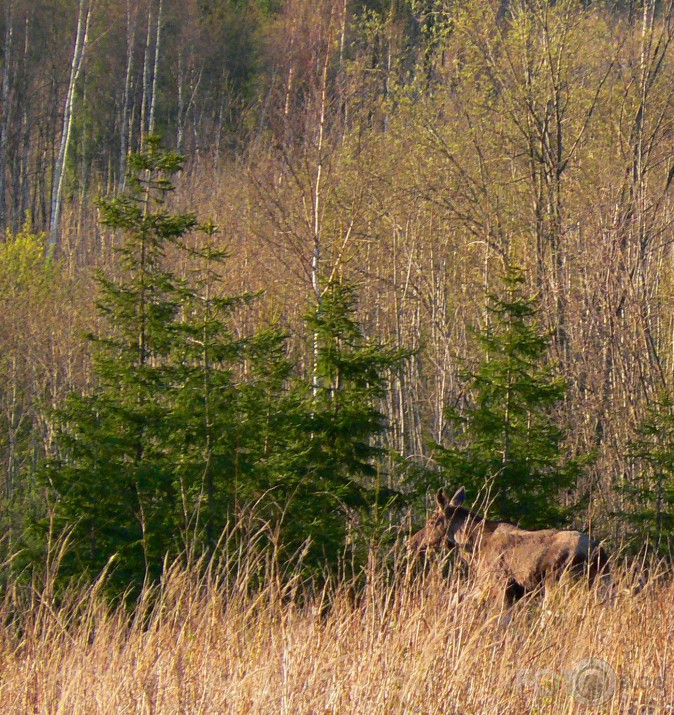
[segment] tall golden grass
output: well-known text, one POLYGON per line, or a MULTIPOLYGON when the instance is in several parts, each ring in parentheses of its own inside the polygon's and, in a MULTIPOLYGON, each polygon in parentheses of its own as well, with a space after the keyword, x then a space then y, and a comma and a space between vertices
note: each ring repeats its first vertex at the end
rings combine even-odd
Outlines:
POLYGON ((438 568, 420 576, 408 571, 402 559, 393 571, 378 567, 375 552, 359 592, 345 582, 329 584, 315 593, 301 577, 299 568, 281 573, 273 549, 252 547, 238 550, 218 571, 175 564, 158 587, 145 590, 134 610, 110 607, 101 593, 103 580, 55 599, 51 575, 28 599, 19 589, 8 588, 2 607, 3 626, 0 630, 0 713, 93 714, 97 713, 274 714, 392 714, 619 713, 674 713, 674 586, 668 579, 652 579, 643 593, 632 597, 622 586, 630 574, 617 572, 618 596, 610 605, 580 584, 563 584, 545 601, 533 600, 504 615, 498 603, 482 595, 468 576, 444 576, 438 568))

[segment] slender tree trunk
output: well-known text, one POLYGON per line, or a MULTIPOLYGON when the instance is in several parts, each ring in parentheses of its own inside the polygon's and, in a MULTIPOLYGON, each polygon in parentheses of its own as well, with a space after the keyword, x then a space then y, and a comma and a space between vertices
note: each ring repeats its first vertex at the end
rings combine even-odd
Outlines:
MULTIPOLYGON (((181 47, 178 52, 177 85, 177 109, 176 132, 176 148, 178 153, 182 153, 182 149, 184 138, 185 102, 185 75, 183 50, 181 47)), ((216 137, 216 146, 220 138, 216 137)))
POLYGON ((130 107, 130 99, 132 83, 133 63, 137 21, 137 12, 132 14, 131 5, 131 0, 127 0, 127 59, 126 64, 124 90, 120 128, 119 190, 123 190, 126 181, 127 159, 130 147, 130 107))
MULTIPOLYGON (((319 307, 322 295, 320 282, 321 240, 322 185, 327 98, 328 69, 329 63, 330 43, 327 44, 321 81, 318 134, 317 143, 317 163, 313 189, 312 223, 313 235, 313 241, 311 267, 311 280, 315 298, 319 307)), ((314 345, 314 357, 313 382, 312 389, 315 397, 319 387, 317 368, 319 345, 318 333, 313 335, 314 345)))
POLYGON ((30 205, 30 188, 28 180, 29 140, 27 133, 30 127, 29 118, 35 114, 31 112, 29 68, 29 33, 31 14, 29 10, 21 20, 16 5, 12 0, 13 16, 8 22, 12 23, 11 59, 7 59, 6 69, 9 69, 7 95, 3 99, 3 105, 13 110, 7 112, 7 120, 4 155, 1 165, 6 167, 1 179, 5 182, 2 194, 5 208, 4 223, 16 229, 25 217, 30 205), (10 68, 10 61, 14 66, 10 68))
MULTIPOLYGON (((80 235, 83 229, 86 198, 90 173, 90 166, 87 155, 87 145, 88 139, 87 124, 83 121, 79 145, 80 149, 79 164, 79 205, 77 208, 77 224, 76 235, 80 235)), ((87 104, 88 100, 86 88, 86 75, 83 82, 82 98, 81 103, 83 112, 86 117, 87 111, 87 104)))
MULTIPOLYGON (((22 217, 25 216, 30 204, 30 146, 31 128, 29 110, 28 112, 27 102, 23 109, 21 119, 21 151, 20 168, 16 176, 16 183, 15 202, 18 207, 18 215, 22 217)), ((25 54, 27 57, 28 51, 28 41, 26 38, 25 54)))
POLYGON ((161 32, 163 12, 163 0, 159 0, 156 26, 155 41, 155 46, 152 81, 152 89, 150 101, 148 131, 150 135, 154 134, 155 128, 155 118, 157 91, 157 85, 159 69, 159 65, 161 38, 161 32))
POLYGON ((226 97, 225 86, 226 88, 226 70, 223 68, 221 83, 221 95, 218 112, 217 129, 215 140, 215 148, 214 155, 213 170, 217 171, 219 163, 224 125, 224 121, 226 97))
POLYGON ((207 279, 205 301, 206 313, 204 317, 203 334, 204 392, 204 403, 206 439, 205 451, 206 463, 204 467, 204 488, 206 492, 207 518, 206 523, 206 541, 210 557, 213 553, 216 545, 217 535, 214 530, 215 512, 215 484, 213 470, 213 450, 214 446, 213 421, 211 398, 211 359, 209 350, 210 344, 209 324, 211 319, 212 301, 212 289, 215 278, 211 264, 212 259, 210 246, 206 271, 207 279))
POLYGON ((71 67, 70 78, 65 102, 61 138, 59 149, 54 168, 52 187, 50 222, 50 232, 48 244, 49 250, 53 250, 57 243, 61 216, 64 169, 71 138, 74 110, 75 91, 82 67, 88 42, 88 33, 92 7, 89 0, 80 0, 79 4, 76 36, 71 67))
POLYGON ((338 85, 339 109, 342 114, 342 141, 345 140, 348 124, 348 109, 345 88, 345 77, 344 62, 348 15, 348 8, 347 4, 348 0, 343 0, 342 9, 339 48, 338 85))
POLYGON ((0 226, 7 225, 8 221, 6 213, 6 180, 7 152, 10 117, 10 105, 9 101, 10 91, 10 69, 12 60, 13 38, 13 0, 6 0, 5 15, 5 25, 4 56, 1 88, 2 116, 0 124, 0 226))
POLYGON ((147 29, 143 63, 142 84, 141 110, 140 123, 140 143, 142 147, 147 131, 147 117, 149 112, 150 94, 150 59, 153 21, 153 0, 149 0, 148 6, 147 29))

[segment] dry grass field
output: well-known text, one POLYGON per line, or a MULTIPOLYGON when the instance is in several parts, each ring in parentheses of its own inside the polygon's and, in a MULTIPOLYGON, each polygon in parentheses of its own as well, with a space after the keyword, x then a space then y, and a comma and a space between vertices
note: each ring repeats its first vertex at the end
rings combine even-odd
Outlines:
POLYGON ((235 557, 220 573, 197 576, 198 569, 173 568, 160 589, 146 595, 132 613, 106 606, 98 585, 54 602, 49 581, 26 602, 10 589, 5 598, 0 644, 0 712, 76 715, 113 714, 340 714, 385 715, 547 713, 674 713, 674 585, 666 578, 653 578, 637 597, 622 590, 613 605, 604 605, 582 586, 560 586, 547 603, 519 604, 507 619, 464 578, 443 578, 436 570, 422 577, 385 578, 373 567, 366 587, 356 599, 338 584, 310 597, 301 579, 280 575, 268 553, 235 557))

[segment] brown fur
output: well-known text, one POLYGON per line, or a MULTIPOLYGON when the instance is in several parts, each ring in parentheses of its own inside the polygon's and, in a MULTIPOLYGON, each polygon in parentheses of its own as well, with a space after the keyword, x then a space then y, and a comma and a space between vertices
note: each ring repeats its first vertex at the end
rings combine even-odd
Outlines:
POLYGON ((504 590, 506 602, 511 603, 528 593, 543 589, 567 572, 577 577, 585 575, 592 584, 599 574, 609 579, 608 559, 604 550, 598 543, 582 532, 551 529, 528 531, 506 522, 487 520, 463 507, 465 491, 462 486, 450 501, 441 488, 437 495, 438 508, 429 518, 426 525, 409 539, 410 552, 416 559, 429 551, 443 550, 456 546, 461 556, 471 567, 478 579, 497 581, 504 590))

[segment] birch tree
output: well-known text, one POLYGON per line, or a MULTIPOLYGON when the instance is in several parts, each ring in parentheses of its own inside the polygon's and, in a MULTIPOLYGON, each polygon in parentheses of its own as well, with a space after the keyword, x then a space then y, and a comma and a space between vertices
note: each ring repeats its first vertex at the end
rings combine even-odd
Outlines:
POLYGON ((157 88, 160 58, 163 15, 163 0, 158 0, 156 18, 154 16, 154 0, 150 0, 148 4, 147 27, 143 65, 141 109, 141 145, 147 135, 152 135, 155 130, 155 124, 157 88))
POLYGON ((120 124, 120 150, 119 165, 120 169, 119 180, 119 189, 124 188, 126 177, 127 157, 130 147, 133 122, 131 114, 131 97, 134 67, 134 55, 138 18, 138 6, 131 0, 127 0, 126 7, 126 49, 127 55, 125 69, 125 74, 120 124))
POLYGON ((155 36, 154 57, 152 79, 152 90, 150 99, 148 128, 148 132, 151 136, 155 131, 155 119, 157 92, 157 86, 159 70, 161 39, 161 34, 163 18, 163 0, 159 0, 156 25, 155 36))
POLYGON ((51 197, 50 228, 49 234, 48 249, 52 250, 57 246, 61 215, 65 164, 70 144, 74 117, 76 88, 83 66, 89 40, 89 31, 90 21, 93 9, 93 0, 79 0, 77 26, 70 70, 70 77, 65 99, 61 137, 60 143, 53 174, 51 197))

